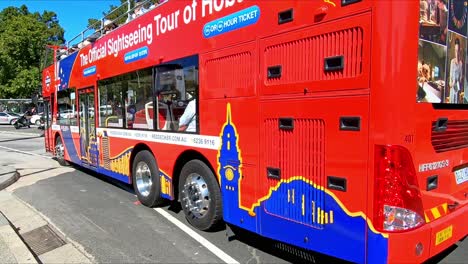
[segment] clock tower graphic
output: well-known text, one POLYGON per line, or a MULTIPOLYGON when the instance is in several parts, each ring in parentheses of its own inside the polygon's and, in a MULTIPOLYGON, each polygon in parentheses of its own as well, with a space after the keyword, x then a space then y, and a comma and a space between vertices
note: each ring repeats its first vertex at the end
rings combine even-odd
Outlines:
POLYGON ((238 136, 236 127, 232 122, 230 103, 227 105, 226 122, 223 126, 220 134, 221 144, 218 154, 218 171, 223 189, 223 201, 228 203, 232 206, 234 202, 238 207, 239 201, 238 188, 242 175, 241 152, 238 145, 239 136, 238 136))
POLYGON ((250 230, 255 230, 255 218, 249 215, 247 210, 241 208, 240 201, 240 196, 241 192, 240 188, 240 184, 242 180, 242 158, 241 151, 239 147, 239 136, 235 125, 232 119, 231 106, 228 102, 226 113, 226 121, 221 130, 220 137, 221 143, 218 152, 218 173, 220 182, 223 204, 223 208, 227 208, 223 212, 224 219, 228 222, 240 225, 250 230))

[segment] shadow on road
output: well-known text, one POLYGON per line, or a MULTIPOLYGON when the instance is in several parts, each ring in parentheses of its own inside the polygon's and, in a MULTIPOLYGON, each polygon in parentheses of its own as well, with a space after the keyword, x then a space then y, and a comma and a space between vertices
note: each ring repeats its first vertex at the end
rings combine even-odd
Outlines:
POLYGON ((70 166, 77 170, 99 179, 105 182, 115 186, 132 194, 133 195, 135 195, 135 193, 132 185, 124 183, 110 177, 105 176, 94 171, 93 170, 82 167, 75 165, 70 165, 70 166))
MULTIPOLYGON (((291 263, 351 263, 316 252, 305 250, 301 248, 289 245, 270 239, 262 237, 258 235, 236 227, 228 227, 223 223, 209 232, 211 233, 233 231, 233 236, 226 237, 229 241, 236 240, 253 248, 291 263)), ((115 186, 132 194, 135 195, 132 185, 126 184, 112 178, 104 176, 89 169, 73 165, 72 166, 73 168, 115 186)), ((178 215, 182 210, 180 203, 177 201, 168 201, 160 206, 178 215)))

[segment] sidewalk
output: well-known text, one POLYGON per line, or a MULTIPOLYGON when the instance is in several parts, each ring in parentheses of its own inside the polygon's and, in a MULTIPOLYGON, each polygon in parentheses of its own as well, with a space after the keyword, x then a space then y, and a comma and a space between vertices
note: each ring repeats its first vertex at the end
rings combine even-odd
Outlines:
MULTIPOLYGON (((0 149, 0 260, 0 264, 47 263, 92 263, 91 258, 77 249, 78 245, 71 241, 50 223, 46 219, 42 214, 19 199, 12 193, 15 189, 33 184, 42 178, 50 177, 50 171, 53 170, 52 174, 59 174, 72 169, 60 167, 57 162, 48 157, 30 160, 25 163, 22 159, 18 159, 18 155, 31 155, 29 154, 21 154, 13 155, 9 153, 9 150, 0 149), (27 177, 33 174, 39 174, 43 177, 27 177)), ((2 133, 11 133, 9 132, 0 131, 0 138, 2 133)), ((43 155, 31 153, 35 155, 41 156, 43 155)), ((35 136, 29 133, 29 136, 35 136)))
MULTIPOLYGON (((3 214, 2 214, 0 210, 0 263, 9 263, 13 264, 20 263, 31 263, 36 264, 37 261, 15 231, 3 214)), ((0 194, 0 203, 3 202, 6 197, 0 194)))
POLYGON ((38 263, 35 257, 42 263, 92 263, 93 261, 82 252, 63 234, 50 223, 47 222, 42 215, 7 191, 0 191, 0 263, 16 264, 29 263, 38 263))
POLYGON ((9 186, 15 182, 19 179, 19 174, 16 169, 10 166, 1 166, 0 169, 0 190, 2 190, 9 186))

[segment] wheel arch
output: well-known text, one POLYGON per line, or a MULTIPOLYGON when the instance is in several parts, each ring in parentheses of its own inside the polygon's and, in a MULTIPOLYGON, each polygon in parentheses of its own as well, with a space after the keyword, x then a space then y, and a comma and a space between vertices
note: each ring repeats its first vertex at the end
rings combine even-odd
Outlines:
MULTIPOLYGON (((59 132, 55 132, 54 137, 54 143, 53 141, 54 145, 54 148, 56 143, 57 142, 57 138, 59 138, 60 137, 61 139, 61 134, 59 132)), ((62 141, 63 143, 63 138, 62 141)))
POLYGON ((219 186, 219 180, 213 166, 205 156, 199 152, 195 150, 187 150, 183 152, 179 155, 179 156, 174 164, 172 176, 173 185, 173 189, 174 199, 176 200, 178 199, 178 195, 179 189, 178 191, 179 182, 181 171, 184 165, 190 161, 193 160, 197 159, 205 163, 209 168, 215 176, 215 178, 219 186))

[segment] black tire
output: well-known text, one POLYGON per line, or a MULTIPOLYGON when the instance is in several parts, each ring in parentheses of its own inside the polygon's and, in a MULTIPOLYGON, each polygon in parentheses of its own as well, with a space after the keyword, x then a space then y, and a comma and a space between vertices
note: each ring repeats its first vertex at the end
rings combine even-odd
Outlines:
POLYGON ((144 150, 137 153, 133 161, 132 172, 132 180, 134 189, 137 196, 140 202, 144 205, 149 207, 153 207, 162 204, 164 200, 161 196, 161 192, 159 170, 155 159, 151 153, 146 150, 144 150), (144 166, 146 165, 149 170, 150 178, 143 175, 140 179, 138 182, 138 177, 137 170, 139 166, 144 166), (143 187, 137 184, 141 183, 146 186, 144 183, 152 182, 150 187, 143 187))
POLYGON ((60 138, 62 137, 57 137, 56 139, 54 153, 55 153, 55 157, 58 162, 61 166, 68 166, 70 165, 68 161, 65 160, 64 155, 65 152, 62 139, 60 138), (60 146, 60 144, 63 148, 63 155, 58 155, 58 148, 56 148, 60 146))
POLYGON ((14 123, 15 123, 17 119, 13 119, 10 121, 10 125, 14 125, 14 123))
MULTIPOLYGON (((179 182, 179 199, 187 220, 191 225, 200 230, 209 230, 218 226, 222 220, 222 208, 221 191, 218 183, 211 169, 203 162, 199 160, 192 160, 185 164, 181 171, 179 182), (203 207, 201 211, 194 211, 190 209, 189 200, 194 201, 196 199, 203 200, 208 206, 203 207), (194 189, 193 185, 186 188, 186 182, 190 178, 192 180, 202 181, 195 185, 200 189, 194 189), (187 195, 187 193, 195 191, 199 193, 194 195, 187 195), (205 193, 200 196, 206 195, 206 191, 208 191, 207 196, 203 197, 199 197, 201 193, 205 193), (190 200, 189 197, 195 198, 190 200), (203 182, 207 184, 204 186, 203 182)), ((200 207, 204 205, 197 205, 200 207)))
POLYGON ((17 123, 12 124, 14 125, 15 129, 19 129, 20 127, 21 126, 17 123))

